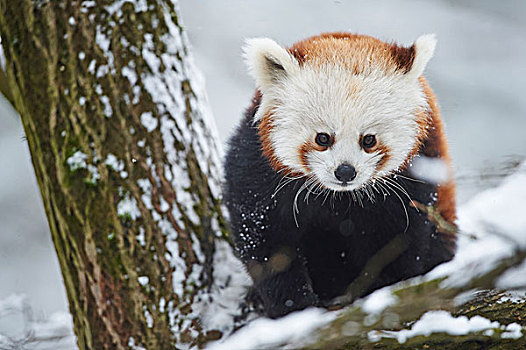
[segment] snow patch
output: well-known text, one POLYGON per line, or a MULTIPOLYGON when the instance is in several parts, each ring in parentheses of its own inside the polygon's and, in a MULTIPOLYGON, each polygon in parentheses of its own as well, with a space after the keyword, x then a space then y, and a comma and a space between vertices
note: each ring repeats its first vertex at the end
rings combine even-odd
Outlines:
POLYGON ((117 157, 114 155, 110 153, 109 153, 105 162, 105 164, 113 168, 114 170, 121 171, 124 169, 124 163, 123 161, 119 161, 117 157))
POLYGON ((95 39, 96 42, 99 47, 105 54, 110 53, 109 49, 110 47, 110 41, 108 37, 105 34, 100 31, 100 24, 97 28, 95 39))
POLYGON ((146 207, 149 210, 153 209, 153 206, 151 200, 151 194, 152 186, 148 179, 138 179, 137 182, 138 185, 144 193, 141 195, 141 199, 143 203, 146 207))
POLYGON ((98 78, 102 78, 108 74, 109 73, 109 69, 107 65, 99 65, 96 72, 96 77, 98 78))
POLYGON ((134 96, 133 94, 132 104, 134 104, 134 105, 139 103, 141 95, 141 87, 137 85, 135 86, 134 86, 132 90, 133 90, 134 96))
POLYGON ((500 330, 505 332, 500 335, 504 338, 519 338, 522 334, 522 327, 515 323, 507 325, 500 325, 499 322, 490 320, 480 316, 475 316, 471 318, 464 316, 455 317, 446 311, 430 311, 426 313, 416 322, 412 326, 409 330, 405 329, 400 331, 372 331, 367 334, 370 341, 376 342, 383 338, 393 338, 397 339, 399 343, 404 343, 410 338, 422 335, 427 337, 434 333, 444 333, 457 336, 483 332, 487 335, 493 334, 495 330, 500 330))
POLYGON ((91 176, 89 179, 86 179, 92 184, 96 184, 99 179, 100 179, 100 175, 96 166, 92 164, 88 164, 87 167, 88 170, 91 176))
POLYGON ((89 64, 88 67, 88 72, 93 75, 94 73, 95 75, 96 61, 95 59, 92 59, 89 64))
POLYGON ((148 328, 153 328, 154 324, 154 322, 153 317, 149 311, 146 306, 143 306, 143 310, 145 318, 147 325, 148 328))
POLYGON ((107 60, 107 65, 101 65, 97 68, 96 77, 101 78, 111 72, 111 74, 115 75, 115 69, 113 52, 110 50, 111 42, 107 34, 102 32, 101 24, 96 26, 95 41, 96 43, 103 52, 104 56, 107 60))
POLYGON ((96 2, 92 0, 87 0, 82 2, 81 6, 85 8, 91 8, 96 7, 96 2))
POLYGON ((497 288, 502 289, 522 289, 526 288, 526 282, 524 276, 526 276, 526 259, 519 266, 509 269, 499 277, 496 283, 497 288))
POLYGON ((193 306, 201 316, 200 318, 205 329, 216 329, 228 335, 234 328, 234 316, 241 314, 240 305, 239 301, 244 299, 248 289, 252 285, 252 281, 244 266, 238 258, 236 258, 230 246, 227 242, 217 239, 215 245, 213 279, 214 283, 211 288, 210 293, 203 297, 204 298, 193 306))
POLYGON ((516 323, 511 323, 504 327, 502 325, 501 327, 505 332, 501 334, 501 338, 506 339, 518 339, 522 337, 523 335, 523 327, 520 325, 516 323))
POLYGON ((113 112, 109 98, 106 96, 102 96, 101 95, 100 100, 102 103, 104 108, 103 112, 106 117, 109 118, 113 115, 113 112))
POLYGON ((63 312, 56 312, 51 314, 48 319, 44 322, 40 322, 33 324, 32 328, 39 337, 44 338, 56 337, 61 335, 66 336, 71 335, 73 322, 70 314, 63 312))
MULTIPOLYGON (((458 247, 457 252, 453 260, 439 266, 425 276, 430 279, 446 277, 445 286, 461 286, 465 284, 469 277, 479 276, 493 269, 500 260, 512 256, 519 247, 526 248, 526 215, 524 215, 524 198, 526 198, 526 163, 524 163, 517 172, 504 179, 500 186, 484 191, 458 209, 458 224, 460 232, 458 236, 458 247)), ((526 265, 522 265, 505 273, 498 282, 500 288, 519 287, 516 283, 523 280, 522 276, 526 274, 526 265)))
POLYGON ((441 160, 441 159, 422 156, 418 156, 413 159, 410 168, 410 172, 415 178, 423 180, 431 183, 438 184, 444 183, 451 179, 452 175, 452 171, 445 161, 441 160))
POLYGON ((122 7, 125 3, 129 3, 133 5, 136 13, 143 12, 147 11, 147 1, 145 0, 119 0, 121 1, 116 1, 112 3, 112 4, 105 7, 106 10, 109 14, 111 16, 115 14, 116 14, 118 18, 122 16, 122 7))
POLYGON ((526 291, 509 291, 504 295, 496 302, 501 303, 510 302, 513 303, 525 303, 526 301, 526 291))
POLYGON ((19 310, 23 309, 27 302, 27 296, 22 294, 12 294, 7 297, 7 298, 0 300, 0 316, 4 313, 9 312, 13 310, 19 310))
POLYGON ((149 277, 147 276, 139 276, 138 279, 139 284, 144 287, 145 286, 149 283, 149 277))
POLYGON ((139 227, 139 233, 136 237, 137 240, 142 247, 144 247, 146 246, 145 233, 145 229, 143 227, 139 227))
POLYGON ((369 314, 379 314, 383 312, 386 308, 393 305, 397 302, 398 298, 392 294, 391 289, 387 287, 388 288, 383 288, 374 292, 365 299, 361 307, 363 311, 369 314))
POLYGON ((133 86, 136 84, 137 80, 137 76, 135 70, 126 66, 121 70, 123 76, 127 78, 132 86, 133 86))
POLYGON ((77 150, 74 154, 69 157, 66 161, 69 166, 71 172, 72 171, 73 172, 79 169, 83 169, 87 167, 86 160, 88 156, 82 152, 77 150))
POLYGON ((0 36, 0 66, 5 72, 6 63, 5 56, 2 44, 2 40, 0 36))
POLYGON ((140 118, 142 125, 146 128, 148 132, 150 132, 157 128, 158 124, 158 120, 154 117, 153 116, 151 112, 145 112, 141 114, 140 118))
POLYGON ((404 343, 409 338, 420 335, 428 336, 433 333, 446 333, 452 335, 463 335, 475 332, 480 332, 489 329, 499 328, 499 323, 495 321, 493 322, 481 316, 475 316, 469 319, 466 316, 454 317, 447 311, 431 311, 426 313, 412 326, 410 330, 403 330, 398 332, 397 338, 400 343, 404 343))
POLYGON ((166 245, 167 249, 171 254, 166 258, 172 263, 170 264, 174 267, 174 271, 172 275, 173 285, 174 291, 179 297, 183 297, 184 288, 183 288, 186 277, 185 275, 186 265, 184 261, 179 254, 179 246, 177 242, 172 236, 170 241, 167 241, 166 245))
POLYGON ((137 205, 137 202, 135 198, 131 198, 127 194, 125 198, 124 198, 118 203, 117 208, 117 212, 119 216, 121 216, 130 215, 130 216, 132 220, 136 220, 137 218, 141 217, 141 213, 137 205))
POLYGON ((295 312, 276 320, 272 320, 265 318, 256 319, 246 326, 235 333, 230 337, 223 341, 215 342, 210 345, 205 349, 212 350, 236 350, 259 349, 274 349, 285 343, 293 344, 297 347, 309 339, 313 332, 322 326, 327 324, 335 318, 336 313, 331 313, 320 309, 310 308, 299 312, 295 312))
POLYGON ((14 331, 6 331, 2 329, 3 334, 0 334, 0 349, 20 349, 33 348, 37 349, 52 348, 58 350, 75 349, 75 337, 72 330, 72 318, 69 313, 61 312, 52 313, 49 317, 35 316, 26 296, 14 294, 0 300, 0 320, 6 321, 7 317, 14 331))
POLYGON ((120 174, 121 178, 127 178, 128 174, 124 169, 125 169, 124 161, 120 160, 114 155, 110 153, 109 155, 108 153, 106 160, 105 159, 105 164, 109 166, 120 174))

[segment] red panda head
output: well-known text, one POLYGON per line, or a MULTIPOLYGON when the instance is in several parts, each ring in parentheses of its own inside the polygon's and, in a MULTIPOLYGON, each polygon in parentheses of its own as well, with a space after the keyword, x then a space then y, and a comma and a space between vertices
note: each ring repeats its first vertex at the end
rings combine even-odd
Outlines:
POLYGON ((245 49, 245 56, 250 70, 262 95, 260 105, 255 117, 263 147, 263 152, 277 172, 304 176, 325 188, 337 191, 349 191, 361 188, 368 183, 402 168, 417 151, 426 135, 429 108, 420 79, 426 65, 433 54, 436 42, 434 35, 423 35, 409 48, 386 43, 371 37, 341 33, 325 34, 302 41, 287 49, 266 38, 248 40, 245 49))

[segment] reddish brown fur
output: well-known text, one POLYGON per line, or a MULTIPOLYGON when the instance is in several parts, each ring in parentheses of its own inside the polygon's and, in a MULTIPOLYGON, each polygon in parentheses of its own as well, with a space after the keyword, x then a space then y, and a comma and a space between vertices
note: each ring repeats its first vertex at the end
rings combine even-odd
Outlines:
MULTIPOLYGON (((258 125, 258 133, 261 141, 262 147, 262 152, 264 156, 268 159, 269 163, 275 171, 279 171, 284 167, 278 159, 274 152, 270 138, 270 135, 274 127, 271 113, 270 111, 265 113, 258 125)), ((252 100, 252 103, 249 109, 252 110, 258 109, 261 102, 262 95, 260 90, 256 90, 255 94, 252 100)))
MULTIPOLYGON (((310 152, 315 151, 319 151, 319 152, 327 150, 329 147, 319 145, 310 139, 309 141, 305 142, 300 149, 299 154, 302 166, 308 171, 310 171, 310 166, 309 166, 307 157, 310 152)), ((331 135, 332 141, 330 142, 334 142, 334 138, 331 135)))
MULTIPOLYGON (((379 171, 383 169, 391 157, 390 153, 392 152, 390 148, 381 142, 381 140, 377 140, 376 144, 372 147, 368 148, 363 148, 363 150, 367 153, 372 153, 377 152, 381 155, 381 159, 378 162, 376 166, 376 171, 379 171)), ((360 144, 362 144, 362 140, 365 135, 361 135, 359 141, 360 144)))
MULTIPOLYGON (((261 142, 262 146, 262 152, 264 156, 268 159, 270 165, 276 172, 280 172, 284 175, 288 176, 292 176, 301 175, 294 172, 286 166, 281 163, 274 151, 271 140, 270 135, 274 127, 272 115, 272 111, 267 111, 263 116, 260 121, 258 125, 258 132, 261 142)), ((257 90, 254 97, 252 101, 252 105, 249 109, 257 109, 261 101, 261 91, 257 90)), ((305 162, 306 165, 306 159, 305 162)))
MULTIPOLYGON (((409 164, 412 158, 418 154, 421 150, 424 144, 424 143, 428 136, 428 131, 432 126, 433 120, 429 110, 423 110, 415 113, 418 130, 417 140, 414 145, 412 149, 409 153, 402 167, 402 168, 406 168, 409 164)), ((423 77, 420 78, 425 80, 423 77)))
MULTIPOLYGON (((424 142, 422 152, 425 156, 438 158, 442 159, 452 171, 452 164, 448 148, 443 122, 440 116, 439 106, 435 95, 424 78, 420 76, 420 82, 425 92, 430 109, 429 113, 431 118, 429 129, 429 134, 427 138, 424 142)), ((450 223, 454 224, 456 217, 455 183, 451 174, 450 180, 438 186, 438 199, 437 203, 440 214, 450 223)))
POLYGON ((409 72, 413 64, 415 56, 415 49, 414 45, 408 48, 395 44, 391 44, 391 53, 399 68, 401 70, 405 73, 409 72))
POLYGON ((390 152, 391 154, 391 150, 385 145, 380 142, 378 142, 377 146, 377 150, 379 150, 382 157, 378 163, 377 164, 377 171, 379 171, 383 169, 391 157, 390 152))
POLYGON ((308 153, 314 150, 313 143, 310 141, 308 141, 302 145, 299 152, 302 166, 308 171, 310 171, 310 167, 308 163, 308 153))
POLYGON ((380 67, 387 71, 401 70, 406 73, 413 63, 415 52, 413 45, 408 48, 392 44, 388 44, 370 36, 339 32, 335 33, 326 33, 308 38, 293 45, 289 48, 289 52, 296 58, 301 65, 307 62, 312 62, 320 65, 327 62, 332 62, 336 60, 345 65, 347 69, 355 74, 359 74, 374 66, 380 67))
POLYGON ((258 132, 262 145, 262 152, 264 156, 268 159, 270 164, 275 171, 281 171, 285 167, 278 159, 274 151, 270 137, 270 135, 274 127, 271 113, 270 111, 265 113, 260 122, 258 126, 258 132))

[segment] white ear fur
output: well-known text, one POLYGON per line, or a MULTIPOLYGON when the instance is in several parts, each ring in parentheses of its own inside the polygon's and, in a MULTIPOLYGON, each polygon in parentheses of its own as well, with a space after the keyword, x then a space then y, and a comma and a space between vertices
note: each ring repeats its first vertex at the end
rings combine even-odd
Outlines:
POLYGON ((437 41, 434 34, 425 34, 418 37, 414 44, 415 52, 415 57, 411 69, 407 74, 412 77, 417 78, 422 74, 427 64, 433 55, 437 41))
POLYGON ((247 40, 243 49, 245 60, 248 66, 250 74, 255 78, 257 86, 263 93, 274 83, 282 77, 295 73, 299 68, 299 63, 286 49, 278 44, 274 41, 268 38, 254 38, 247 40))

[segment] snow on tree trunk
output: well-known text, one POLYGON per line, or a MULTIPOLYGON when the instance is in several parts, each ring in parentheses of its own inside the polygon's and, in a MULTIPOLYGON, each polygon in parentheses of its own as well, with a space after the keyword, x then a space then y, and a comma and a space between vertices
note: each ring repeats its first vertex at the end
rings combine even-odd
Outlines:
POLYGON ((197 318, 198 313, 193 306, 212 284, 213 274, 212 264, 215 238, 226 237, 225 223, 219 201, 219 146, 198 77, 189 58, 188 45, 180 21, 176 2, 167 0, 61 1, 0 0, 0 32, 10 99, 21 116, 64 281, 80 349, 125 349, 129 348, 170 349, 182 344, 201 344, 219 333, 203 331, 197 318))

